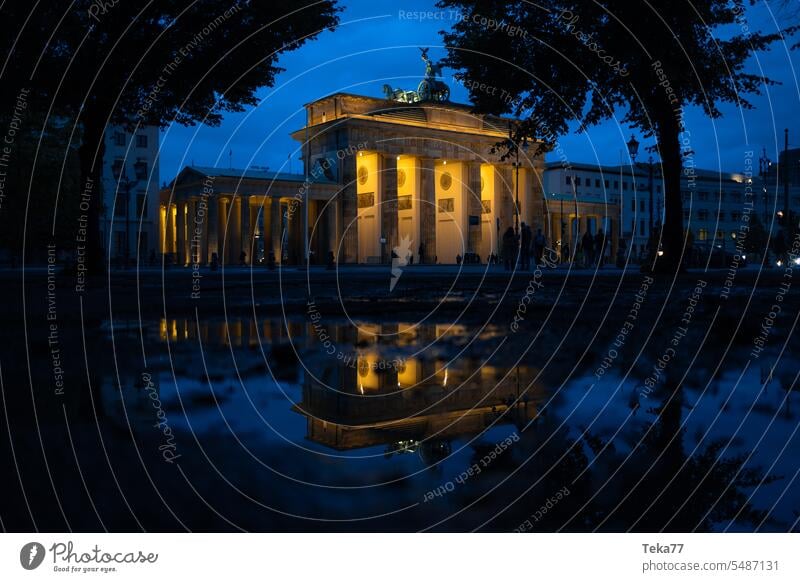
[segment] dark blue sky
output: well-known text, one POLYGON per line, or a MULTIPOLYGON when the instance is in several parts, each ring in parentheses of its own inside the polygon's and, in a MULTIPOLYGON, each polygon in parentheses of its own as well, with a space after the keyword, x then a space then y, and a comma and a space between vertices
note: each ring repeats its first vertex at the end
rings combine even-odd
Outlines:
MULTIPOLYGON (((260 105, 240 114, 228 114, 220 127, 170 127, 162 136, 161 181, 170 181, 182 166, 192 164, 228 167, 230 149, 234 167, 267 166, 272 170, 300 172, 298 144, 288 134, 303 125, 303 105, 318 98, 339 91, 381 96, 384 83, 414 90, 425 70, 417 46, 429 46, 434 61, 445 54, 438 31, 452 25, 452 12, 436 10, 434 0, 352 0, 345 3, 340 26, 335 32, 325 32, 316 40, 281 58, 280 65, 286 70, 278 78, 274 87, 262 90, 260 105), (437 11, 440 19, 413 19, 406 15, 414 11, 437 11), (287 158, 291 154, 291 169, 287 158)), ((760 54, 752 60, 751 69, 757 73, 759 65, 767 75, 784 83, 751 100, 757 108, 753 111, 741 111, 731 105, 725 105, 722 119, 709 120, 699 111, 689 111, 687 116, 697 167, 741 171, 745 151, 767 149, 769 158, 776 159, 776 149, 783 148, 783 127, 790 128, 790 147, 800 147, 800 125, 797 114, 800 109, 800 53, 777 43, 770 52, 760 54)), ((617 164, 632 130, 613 119, 582 134, 569 133, 560 140, 567 157, 572 161, 617 164)), ((773 15, 762 4, 748 12, 751 29, 774 31, 781 14, 773 15)), ((453 71, 445 70, 444 74, 451 87, 453 102, 468 102, 466 90, 452 82, 453 71)))

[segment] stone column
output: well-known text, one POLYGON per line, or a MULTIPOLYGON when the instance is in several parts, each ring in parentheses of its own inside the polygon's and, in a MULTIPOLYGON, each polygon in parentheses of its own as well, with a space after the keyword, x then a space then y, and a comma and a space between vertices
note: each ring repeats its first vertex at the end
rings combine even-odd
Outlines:
POLYGON ((174 247, 175 233, 173 215, 174 204, 167 204, 166 221, 166 253, 174 253, 175 249, 174 247))
POLYGON ((162 254, 166 253, 166 222, 167 218, 166 205, 160 204, 159 207, 159 247, 158 251, 162 254))
POLYGON ((229 219, 230 221, 230 232, 229 239, 231 247, 231 252, 229 256, 231 265, 238 265, 242 249, 243 231, 243 209, 247 209, 247 203, 242 196, 237 194, 231 199, 232 209, 229 219))
POLYGON ((270 236, 271 246, 270 251, 274 253, 276 263, 282 263, 282 227, 281 204, 279 198, 271 198, 268 200, 270 216, 270 236))
POLYGON ((207 208, 205 222, 203 229, 203 243, 201 246, 203 253, 201 260, 204 264, 210 263, 213 254, 218 252, 219 236, 219 202, 217 196, 210 196, 205 199, 207 208))
POLYGON ((383 155, 381 159, 381 185, 382 189, 381 196, 381 237, 387 240, 382 249, 383 255, 381 261, 391 263, 392 250, 398 245, 398 216, 397 193, 397 156, 383 155))
POLYGON ((244 235, 242 239, 242 247, 247 254, 247 263, 251 265, 255 263, 256 258, 255 245, 256 228, 258 228, 258 206, 252 203, 249 196, 242 207, 242 233, 244 235))
POLYGON ((200 229, 200 238, 198 242, 198 247, 194 250, 197 254, 197 262, 202 265, 208 264, 208 204, 209 198, 205 196, 198 199, 195 205, 195 213, 199 222, 198 228, 200 229))
POLYGON ((186 263, 190 266, 197 262, 196 256, 197 244, 195 240, 195 235, 197 226, 197 202, 194 198, 187 200, 186 230, 187 246, 186 257, 186 263))
POLYGON ((342 189, 337 195, 341 201, 342 233, 343 239, 340 261, 348 263, 356 263, 358 256, 357 185, 356 179, 358 156, 347 156, 341 161, 342 173, 342 189))
MULTIPOLYGON (((425 246, 425 254, 424 261, 431 264, 436 253, 436 220, 435 187, 434 160, 430 158, 419 158, 420 176, 420 216, 421 226, 420 231, 421 241, 425 246)), ((419 252, 418 248, 413 251, 419 252)))
POLYGON ((229 201, 227 198, 221 197, 219 201, 218 239, 217 250, 219 261, 221 265, 228 264, 228 258, 230 254, 230 240, 229 201))
POLYGON ((177 232, 176 237, 176 265, 183 266, 186 264, 186 247, 187 239, 186 234, 187 230, 186 225, 186 203, 182 201, 178 201, 176 204, 176 228, 177 232))
POLYGON ((325 219, 327 223, 327 249, 325 249, 326 256, 322 257, 324 263, 327 261, 327 251, 333 252, 336 261, 340 260, 337 256, 339 243, 339 228, 340 221, 338 220, 339 204, 339 199, 334 199, 327 202, 325 206, 325 219))
POLYGON ((467 246, 466 252, 473 253, 480 253, 482 235, 481 220, 482 209, 481 196, 481 175, 480 164, 476 162, 466 162, 467 177, 467 227, 468 231, 467 246), (470 222, 470 216, 477 216, 477 223, 473 225, 470 222))

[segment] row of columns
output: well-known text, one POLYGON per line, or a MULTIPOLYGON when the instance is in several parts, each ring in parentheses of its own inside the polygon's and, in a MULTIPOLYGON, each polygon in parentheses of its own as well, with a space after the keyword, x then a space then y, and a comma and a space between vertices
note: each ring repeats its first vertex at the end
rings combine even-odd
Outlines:
MULTIPOLYGON (((380 154, 377 166, 380 177, 375 203, 380 205, 380 236, 386 240, 382 253, 382 261, 387 261, 392 250, 398 243, 398 197, 397 176, 398 164, 396 155, 380 154)), ((425 261, 431 263, 436 255, 437 219, 435 158, 412 156, 420 173, 420 185, 414 204, 419 204, 419 241, 414 241, 416 251, 420 242, 425 246, 425 261)), ((359 252, 357 192, 356 159, 346 160, 343 167, 342 220, 346 227, 338 260, 352 263, 365 258, 359 252)), ((464 248, 466 252, 481 254, 482 246, 482 218, 475 224, 469 224, 468 216, 483 217, 481 162, 452 160, 465 166, 464 178, 466 193, 464 200, 466 215, 464 248)), ((501 207, 509 224, 514 224, 514 171, 506 166, 496 166, 501 186, 494 194, 495 214, 499 214, 501 207)), ((530 168, 522 170, 520 178, 520 191, 521 221, 528 222, 534 228, 544 228, 542 209, 533 203, 532 196, 524 193, 534 190, 530 168)))
MULTIPOLYGON (((283 201, 279 198, 241 195, 223 196, 190 197, 162 207, 161 248, 163 253, 172 256, 176 265, 211 264, 215 257, 219 265, 235 265, 240 263, 240 255, 244 251, 246 264, 251 264, 256 253, 255 238, 261 222, 264 231, 259 233, 264 245, 264 260, 268 261, 271 253, 278 264, 288 260, 299 262, 303 260, 303 236, 302 231, 303 205, 292 200, 283 201)), ((339 216, 340 202, 335 200, 325 203, 310 201, 309 218, 309 234, 314 241, 317 255, 313 260, 318 263, 327 260, 327 251, 337 249, 341 227, 339 216)))

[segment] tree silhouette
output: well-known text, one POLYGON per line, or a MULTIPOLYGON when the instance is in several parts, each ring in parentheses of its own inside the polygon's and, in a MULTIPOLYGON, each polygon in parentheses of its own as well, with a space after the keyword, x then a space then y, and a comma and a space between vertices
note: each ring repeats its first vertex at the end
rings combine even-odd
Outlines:
MULTIPOLYGON (((163 126, 172 123, 218 125, 225 113, 257 104, 256 90, 272 84, 280 69, 276 63, 283 52, 294 50, 324 30, 338 25, 337 0, 272 0, 268 2, 205 0, 156 0, 145 4, 132 2, 102 3, 91 0, 79 0, 66 4, 9 0, 0 7, 5 58, 0 74, 3 85, 1 111, 9 111, 19 88, 29 88, 33 97, 31 106, 74 120, 78 130, 81 186, 91 179, 99 188, 104 147, 103 135, 108 124, 122 124, 130 129, 147 124, 163 126)), ((100 195, 93 195, 89 212, 90 231, 88 249, 90 270, 102 267, 102 244, 99 239, 100 195)))
POLYGON ((747 94, 757 94, 773 80, 746 71, 746 63, 754 53, 797 31, 795 26, 769 35, 751 31, 746 22, 745 0, 702 0, 697 2, 645 4, 623 0, 599 0, 591 3, 573 0, 533 3, 505 0, 440 0, 439 7, 460 10, 461 18, 443 37, 449 52, 445 63, 459 71, 457 77, 471 81, 467 85, 478 112, 519 114, 524 119, 512 141, 528 136, 551 144, 576 120, 580 131, 622 112, 622 121, 640 129, 646 137, 655 136, 662 165, 665 193, 665 220, 662 243, 663 255, 656 262, 656 269, 665 271, 679 269, 683 237, 680 182, 684 155, 692 155, 691 135, 684 130, 684 107, 699 106, 713 119, 722 115, 718 105, 727 102, 750 109, 747 94))

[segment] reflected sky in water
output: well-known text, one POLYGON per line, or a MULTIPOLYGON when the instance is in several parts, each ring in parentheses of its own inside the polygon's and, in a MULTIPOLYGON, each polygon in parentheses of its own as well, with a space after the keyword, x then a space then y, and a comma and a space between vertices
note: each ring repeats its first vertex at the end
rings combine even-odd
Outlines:
POLYGON ((102 380, 105 417, 122 431, 153 432, 153 400, 143 388, 136 353, 144 344, 151 376, 169 426, 174 429, 185 469, 196 482, 227 491, 223 509, 243 501, 305 519, 341 520, 351 526, 368 523, 367 529, 514 529, 556 491, 568 486, 573 493, 534 530, 577 530, 674 529, 787 529, 794 521, 798 484, 797 393, 789 390, 791 373, 766 380, 760 367, 714 375, 701 365, 681 382, 672 400, 656 393, 645 398, 635 369, 625 377, 623 366, 596 381, 591 370, 569 374, 575 363, 569 356, 543 370, 518 337, 511 342, 502 328, 431 323, 326 321, 324 326, 305 320, 214 320, 168 319, 139 326, 114 325, 117 353, 131 353, 131 362, 120 362, 122 390, 110 372, 102 380), (486 453, 511 437, 517 440, 481 468, 486 453), (430 492, 443 487, 443 494, 429 500, 430 492), (477 465, 482 472, 462 477, 477 465))

